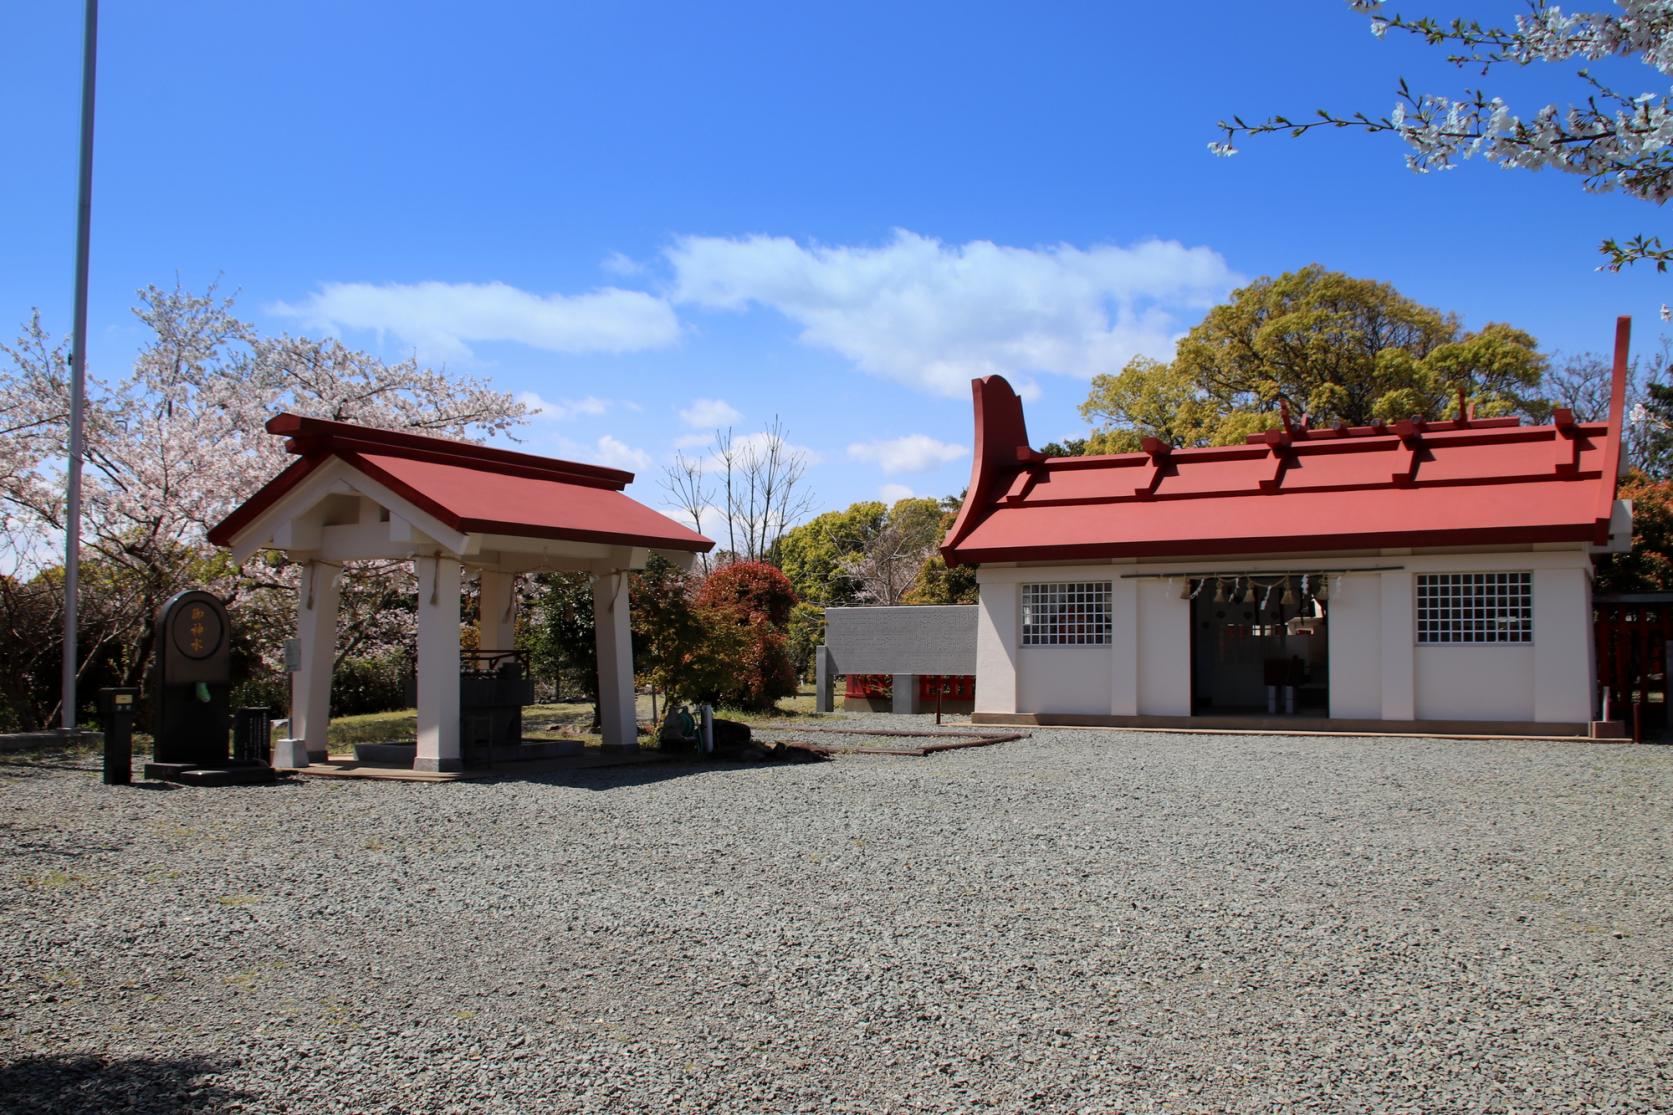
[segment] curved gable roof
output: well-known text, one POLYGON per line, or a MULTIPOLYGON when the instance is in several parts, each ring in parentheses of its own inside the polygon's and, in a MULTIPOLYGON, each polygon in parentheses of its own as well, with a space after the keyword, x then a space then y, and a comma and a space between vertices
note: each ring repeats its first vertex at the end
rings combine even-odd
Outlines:
POLYGON ((411 433, 283 414, 266 423, 269 432, 287 437, 286 448, 300 457, 208 533, 210 542, 224 546, 323 463, 337 458, 381 483, 461 533, 485 533, 701 552, 711 549, 714 542, 622 493, 634 474, 624 471, 411 433))
POLYGON ((1142 452, 1096 457, 1046 458, 1029 447, 1019 398, 999 375, 975 380, 976 450, 970 489, 941 551, 947 563, 1026 562, 1557 542, 1607 543, 1619 469, 1630 319, 1619 319, 1611 411, 1608 422, 1582 423, 1560 408, 1552 425, 1524 427, 1515 418, 1429 422, 1419 420, 1344 429, 1287 428, 1251 437, 1246 445, 1179 450, 1147 438, 1142 452))

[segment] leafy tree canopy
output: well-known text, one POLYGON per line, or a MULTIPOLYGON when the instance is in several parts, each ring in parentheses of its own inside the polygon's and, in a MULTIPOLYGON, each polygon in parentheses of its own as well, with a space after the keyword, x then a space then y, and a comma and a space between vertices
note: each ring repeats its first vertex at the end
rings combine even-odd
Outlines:
POLYGON ((1455 412, 1460 389, 1479 415, 1527 412, 1542 405, 1532 398, 1546 367, 1532 336, 1509 325, 1493 324, 1466 334, 1457 317, 1407 299, 1388 284, 1353 277, 1312 265, 1295 272, 1258 279, 1215 308, 1180 343, 1171 363, 1136 356, 1120 373, 1097 376, 1080 413, 1096 427, 1086 446, 1089 453, 1133 452, 1148 435, 1178 446, 1236 444, 1249 434, 1280 425, 1280 403, 1287 403, 1296 422, 1308 415, 1316 425, 1340 421, 1355 425, 1419 415, 1435 418, 1455 412))
POLYGON ((931 498, 907 498, 890 506, 878 501, 862 501, 842 511, 827 512, 787 532, 779 546, 779 563, 802 599, 829 605, 850 605, 860 603, 900 604, 926 555, 937 545, 943 532, 941 502, 931 498))
POLYGON ((1625 592, 1664 591, 1673 585, 1673 481, 1655 479, 1636 472, 1622 479, 1617 495, 1633 502, 1633 530, 1632 549, 1628 554, 1610 555, 1599 559, 1594 586, 1596 592, 1625 592))

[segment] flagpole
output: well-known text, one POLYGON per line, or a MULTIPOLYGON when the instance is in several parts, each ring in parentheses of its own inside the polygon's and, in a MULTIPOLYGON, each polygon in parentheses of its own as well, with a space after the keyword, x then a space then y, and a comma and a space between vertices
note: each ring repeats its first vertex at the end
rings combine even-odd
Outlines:
POLYGON ((89 270, 96 52, 98 0, 86 0, 85 10, 74 301, 71 358, 70 414, 65 531, 66 541, 62 700, 62 729, 73 734, 77 726, 77 661, 79 557, 81 526, 81 481, 83 453, 88 281, 89 270))

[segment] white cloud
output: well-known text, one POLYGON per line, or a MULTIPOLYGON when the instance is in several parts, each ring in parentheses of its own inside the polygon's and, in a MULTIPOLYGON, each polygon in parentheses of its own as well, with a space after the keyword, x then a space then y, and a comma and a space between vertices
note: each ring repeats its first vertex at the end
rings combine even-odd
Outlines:
POLYGON ((601 416, 613 406, 611 401, 588 395, 578 399, 555 401, 546 400, 534 392, 526 391, 517 394, 517 401, 529 409, 532 418, 545 421, 563 421, 582 416, 601 416))
MULTIPOLYGON (((771 447, 772 435, 765 431, 735 435, 730 442, 736 459, 746 458, 753 454, 763 458, 771 447)), ((807 465, 821 464, 825 458, 822 454, 808 447, 785 440, 780 447, 780 453, 786 456, 800 455, 807 465)), ((724 468, 717 456, 712 453, 704 468, 716 470, 717 476, 724 468)), ((708 443, 712 445, 712 438, 708 443)))
POLYGON ((742 418, 742 413, 722 399, 697 398, 688 406, 679 410, 679 416, 688 426, 713 430, 734 425, 742 418))
POLYGON ((646 266, 623 253, 619 251, 612 251, 601 260, 600 266, 607 273, 622 277, 629 277, 641 274, 646 271, 646 266))
POLYGON ((361 329, 392 335, 415 348, 426 360, 469 359, 471 342, 512 341, 545 350, 563 352, 624 352, 672 346, 679 339, 679 323, 671 304, 647 293, 610 287, 575 295, 538 295, 501 283, 448 283, 431 281, 412 284, 326 283, 297 305, 278 303, 274 313, 299 319, 308 327, 330 330, 361 329))
POLYGON ((549 443, 556 455, 562 459, 620 469, 642 474, 653 468, 655 463, 650 454, 632 446, 609 434, 603 434, 590 444, 560 435, 552 436, 549 443))
POLYGON ((875 462, 888 474, 921 472, 968 455, 969 450, 965 446, 945 443, 923 434, 915 434, 890 440, 848 445, 848 455, 855 459, 875 462))
POLYGON ((1119 370, 1134 354, 1171 358, 1177 336, 1239 280, 1214 250, 1154 239, 1129 246, 1015 248, 980 240, 955 246, 899 229, 890 242, 879 247, 805 246, 785 237, 681 237, 665 254, 675 270, 674 302, 716 309, 743 310, 755 304, 770 307, 802 326, 802 342, 835 351, 870 373, 939 394, 961 397, 972 377, 994 373, 1064 375, 1082 378, 1119 370))
POLYGON ((595 462, 606 466, 640 473, 652 469, 653 461, 649 454, 642 450, 633 447, 606 433, 598 439, 593 456, 595 462))
MULTIPOLYGON (((725 464, 717 454, 714 434, 685 434, 673 440, 672 447, 677 450, 696 450, 701 451, 687 456, 688 461, 694 459, 701 463, 706 478, 717 482, 725 470, 725 464)), ((764 431, 748 434, 735 434, 731 441, 736 468, 753 453, 763 457, 770 447, 771 434, 764 431)), ((786 456, 799 455, 808 466, 824 463, 824 455, 809 447, 785 440, 779 452, 786 456)))
POLYGON ((899 500, 913 498, 915 493, 911 488, 904 485, 893 483, 889 483, 881 486, 879 490, 879 497, 882 501, 891 505, 899 500))

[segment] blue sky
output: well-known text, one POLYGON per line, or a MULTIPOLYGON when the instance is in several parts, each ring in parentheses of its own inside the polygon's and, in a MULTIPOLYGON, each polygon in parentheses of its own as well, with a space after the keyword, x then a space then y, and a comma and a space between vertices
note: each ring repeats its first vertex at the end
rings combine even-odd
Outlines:
MULTIPOLYGON (((1660 213, 1640 201, 1581 193, 1577 179, 1470 164, 1450 174, 1411 175, 1395 141, 1344 133, 1247 141, 1232 160, 1208 154, 1218 118, 1327 107, 1386 113, 1402 73, 1419 89, 1453 93, 1472 81, 1414 42, 1375 39, 1346 4, 533 4, 291 3, 276 5, 107 3, 102 14, 89 355, 97 375, 119 375, 141 339, 128 309, 144 283, 236 289, 241 313, 267 331, 328 332, 393 359, 416 353, 550 404, 523 434, 527 448, 636 469, 635 495, 656 504, 662 464, 727 420, 746 434, 776 416, 815 460, 808 477, 821 509, 887 494, 957 494, 969 477, 970 376, 1000 370, 1024 388, 1034 442, 1078 434, 1087 378, 1139 352, 1166 359, 1173 339, 1241 281, 1319 261, 1460 314, 1469 327, 1505 320, 1534 332, 1548 351, 1605 350, 1616 313, 1633 313, 1646 348, 1672 278, 1596 272, 1598 239, 1660 230, 1660 213)), ((81 5, 11 5, 0 12, 0 94, 9 156, 1 183, 0 319, 20 323, 38 305, 58 332, 70 325, 81 5)), ((1493 81, 1530 109, 1550 98, 1551 75, 1531 72, 1493 81)), ((1626 66, 1628 84, 1654 89, 1649 70, 1626 66)), ((1492 16, 1509 4, 1437 7, 1492 16)))

